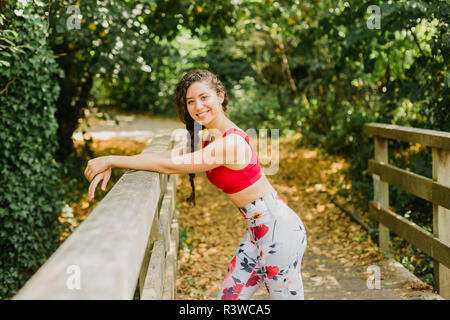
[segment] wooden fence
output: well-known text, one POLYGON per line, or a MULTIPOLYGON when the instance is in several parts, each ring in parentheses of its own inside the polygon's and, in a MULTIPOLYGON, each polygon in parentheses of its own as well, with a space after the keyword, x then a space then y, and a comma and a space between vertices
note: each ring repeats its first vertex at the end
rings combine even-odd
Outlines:
MULTIPOLYGON (((140 299, 174 299, 174 295, 178 239, 177 211, 175 207, 176 175, 164 175, 155 172, 128 170, 91 213, 29 280, 12 299, 134 299, 138 287, 140 299)), ((161 152, 173 147, 177 142, 169 136, 156 136, 143 152, 161 152)))
POLYGON ((450 133, 378 123, 367 123, 364 128, 365 132, 374 136, 375 148, 375 158, 368 161, 369 171, 374 181, 374 201, 371 201, 370 213, 379 223, 379 244, 382 252, 389 254, 390 230, 419 248, 434 259, 434 269, 436 288, 441 296, 450 300, 450 150, 450 133), (393 139, 413 143, 421 144, 432 148, 432 179, 389 165, 388 160, 388 139, 393 139), (433 234, 427 231, 410 221, 390 210, 389 205, 389 184, 394 186, 433 203, 433 234))

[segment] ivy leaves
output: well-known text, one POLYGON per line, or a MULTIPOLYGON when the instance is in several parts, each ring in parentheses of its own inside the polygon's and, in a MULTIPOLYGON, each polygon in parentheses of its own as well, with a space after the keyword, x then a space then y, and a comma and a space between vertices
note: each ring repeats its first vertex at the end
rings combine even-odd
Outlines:
POLYGON ((55 103, 60 90, 57 81, 61 73, 46 40, 47 22, 45 18, 45 9, 40 1, 9 1, 0 11, 0 144, 0 193, 4 196, 0 198, 0 243, 2 243, 0 277, 0 298, 4 299, 9 297, 22 286, 24 282, 45 260, 58 246, 57 218, 62 207, 62 195, 58 172, 59 166, 53 160, 58 145, 56 132, 57 124, 55 117, 56 107, 55 103))

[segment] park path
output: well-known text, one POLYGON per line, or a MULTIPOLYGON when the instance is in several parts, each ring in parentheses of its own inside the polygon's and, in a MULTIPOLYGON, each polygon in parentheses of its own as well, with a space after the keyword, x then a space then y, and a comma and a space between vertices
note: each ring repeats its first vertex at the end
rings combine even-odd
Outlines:
POLYGON ((138 115, 121 111, 117 111, 99 112, 95 110, 91 113, 84 120, 74 134, 75 139, 79 138, 83 130, 89 133, 95 139, 105 140, 111 138, 122 138, 150 142, 153 137, 160 134, 171 134, 176 129, 183 129, 184 125, 179 121, 163 117, 155 117, 143 115, 138 115), (96 118, 103 115, 106 119, 96 118), (117 125, 114 119, 118 121, 117 125))
MULTIPOLYGON (((345 266, 327 257, 316 254, 310 251, 306 251, 302 263, 302 273, 304 285, 304 290, 305 300, 442 300, 443 298, 427 289, 422 282, 400 264, 392 259, 385 259, 373 265, 370 264, 358 266, 345 266), (379 285, 369 279, 368 276, 375 277, 375 268, 380 268, 376 270, 380 277, 379 285)), ((265 289, 262 286, 256 293, 252 300, 265 300, 270 298, 265 289)))
MULTIPOLYGON (((367 259, 366 264, 363 259, 359 259, 357 264, 353 263, 348 264, 343 256, 350 253, 339 247, 340 243, 336 242, 329 246, 324 245, 324 239, 330 239, 330 231, 339 232, 343 231, 326 230, 320 222, 324 213, 328 219, 327 211, 332 212, 341 219, 348 219, 351 230, 361 228, 350 219, 331 203, 330 199, 320 192, 320 186, 317 190, 313 189, 309 191, 308 196, 312 198, 315 206, 312 210, 302 205, 300 210, 296 197, 292 197, 285 192, 281 192, 295 211, 299 213, 305 224, 308 234, 308 247, 303 257, 302 266, 305 300, 364 300, 443 299, 438 295, 432 292, 417 278, 400 264, 391 259, 383 258, 374 263, 372 259, 367 259), (367 280, 371 274, 380 276, 379 288, 370 289, 368 283, 376 283, 367 280), (339 253, 335 259, 329 251, 339 253), (374 274, 371 270, 380 271, 374 274)), ((95 139, 126 138, 149 142, 155 136, 161 134, 170 134, 176 129, 184 127, 179 121, 165 118, 111 112, 106 114, 107 120, 96 119, 93 114, 87 116, 88 127, 85 120, 80 126, 74 136, 80 135, 82 130, 86 130, 95 139), (115 123, 109 116, 115 116, 119 123, 115 123)), ((219 211, 227 212, 223 215, 217 214, 218 219, 225 220, 230 213, 237 210, 224 198, 224 204, 219 211)), ((253 298, 262 300, 270 298, 262 285, 253 298)), ((213 288, 217 288, 209 291, 208 299, 214 299, 218 292, 216 281, 213 288)), ((301 154, 306 159, 311 157, 309 149, 301 154)), ((278 181, 272 181, 277 190, 282 189, 278 181)), ((187 295, 177 294, 177 299, 189 299, 187 295)), ((217 199, 224 196, 212 191, 217 199)), ((226 271, 226 265, 217 267, 226 271)), ((214 188, 206 184, 208 189, 214 188)), ((205 178, 200 175, 200 180, 205 178)))

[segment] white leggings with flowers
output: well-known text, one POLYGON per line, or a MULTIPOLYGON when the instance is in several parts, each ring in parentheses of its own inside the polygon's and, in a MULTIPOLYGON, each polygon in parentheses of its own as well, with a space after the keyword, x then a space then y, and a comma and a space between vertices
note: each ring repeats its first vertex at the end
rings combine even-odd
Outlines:
POLYGON ((250 298, 263 282, 264 283, 272 299, 285 300, 291 299, 304 300, 303 285, 301 274, 301 261, 307 245, 306 231, 300 218, 282 199, 276 191, 262 197, 239 209, 247 223, 247 230, 230 264, 217 299, 228 300, 246 300, 250 298))

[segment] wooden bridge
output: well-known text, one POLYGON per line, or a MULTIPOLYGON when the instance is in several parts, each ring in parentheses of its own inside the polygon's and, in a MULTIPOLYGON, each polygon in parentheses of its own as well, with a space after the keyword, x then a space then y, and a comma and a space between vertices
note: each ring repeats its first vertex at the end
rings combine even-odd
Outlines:
POLYGON ((389 253, 390 230, 422 250, 434 259, 434 273, 437 291, 448 300, 450 297, 450 183, 450 134, 437 131, 373 123, 365 126, 366 132, 375 136, 375 159, 369 161, 369 173, 373 175, 375 190, 375 196, 376 202, 371 201, 370 212, 373 217, 379 221, 379 245, 382 251, 389 253), (392 139, 424 145, 432 148, 432 179, 389 165, 388 160, 388 139, 392 139), (399 188, 423 199, 433 203, 433 235, 389 209, 389 184, 399 188))
MULTIPOLYGON (((176 257, 178 245, 178 227, 175 207, 176 177, 145 171, 128 170, 92 212, 55 252, 42 267, 38 270, 13 299, 133 299, 138 297, 142 299, 173 299, 176 268, 176 257)), ((176 141, 167 136, 156 136, 143 152, 161 152, 173 147, 176 141)))
MULTIPOLYGON (((128 170, 88 217, 32 277, 13 299, 174 299, 178 241, 178 213, 175 207, 176 175, 165 175, 152 172, 128 170)), ((368 282, 361 277, 367 270, 363 268, 346 268, 316 254, 306 252, 302 269, 306 275, 311 271, 340 284, 336 285, 316 286, 309 277, 304 275, 305 299, 437 299, 450 299, 450 133, 375 123, 365 125, 365 132, 374 136, 375 156, 369 163, 369 173, 373 176, 375 196, 369 213, 379 222, 379 244, 382 251, 389 254, 390 231, 394 233, 421 249, 435 260, 435 274, 439 295, 417 291, 409 292, 400 286, 387 289, 368 288, 368 282), (418 143, 432 147, 432 179, 427 178, 388 164, 388 139, 418 143), (389 209, 389 185, 395 186, 433 203, 433 234, 428 232, 389 209)), ((387 258, 379 267, 385 279, 396 281, 419 281, 397 262, 387 258)), ((144 152, 155 152, 164 151, 184 142, 167 136, 159 136, 154 138, 144 152)), ((268 299, 267 294, 260 290, 253 299, 268 299)))

